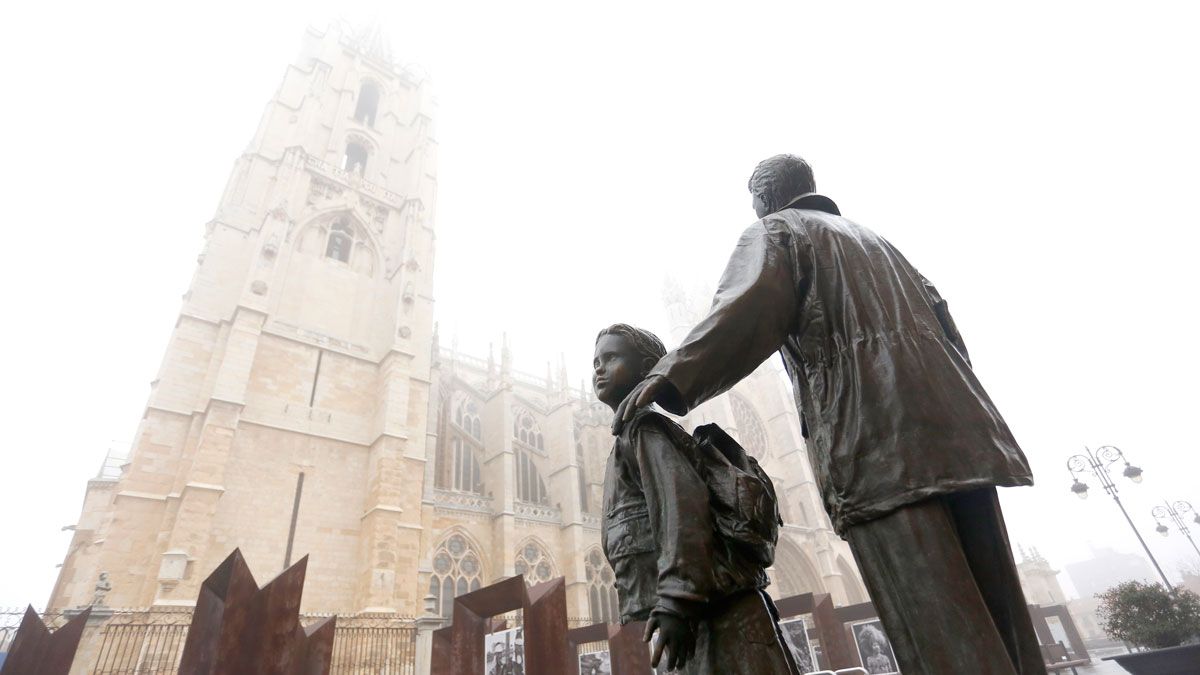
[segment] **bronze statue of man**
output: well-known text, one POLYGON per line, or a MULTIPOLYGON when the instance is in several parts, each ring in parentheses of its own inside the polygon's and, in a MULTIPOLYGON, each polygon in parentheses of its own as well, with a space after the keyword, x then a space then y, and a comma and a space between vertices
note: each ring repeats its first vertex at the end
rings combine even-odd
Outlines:
POLYGON ((813 469, 834 528, 849 542, 904 675, 938 675, 968 671, 980 675, 1044 674, 1045 668, 1010 550, 995 486, 1032 485, 1029 463, 973 371, 962 339, 938 291, 886 240, 842 216, 833 201, 817 193, 811 167, 800 157, 780 154, 759 163, 748 182, 758 220, 743 233, 724 272, 710 312, 673 351, 665 355, 617 409, 614 430, 652 401, 679 415, 730 388, 778 350, 794 387, 813 469))

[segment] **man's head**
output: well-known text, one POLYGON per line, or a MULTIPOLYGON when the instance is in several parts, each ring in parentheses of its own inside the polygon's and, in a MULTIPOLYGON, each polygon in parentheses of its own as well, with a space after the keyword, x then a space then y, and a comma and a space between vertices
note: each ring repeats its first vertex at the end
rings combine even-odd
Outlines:
POLYGON ((816 190, 812 168, 805 160, 795 155, 787 154, 780 154, 761 161, 756 167, 749 180, 748 187, 753 197, 753 206, 758 218, 762 218, 783 208, 796 197, 816 190))
POLYGON ((593 386, 599 400, 615 409, 667 352, 663 344, 653 333, 624 324, 615 324, 599 332, 596 342, 593 364, 593 386))

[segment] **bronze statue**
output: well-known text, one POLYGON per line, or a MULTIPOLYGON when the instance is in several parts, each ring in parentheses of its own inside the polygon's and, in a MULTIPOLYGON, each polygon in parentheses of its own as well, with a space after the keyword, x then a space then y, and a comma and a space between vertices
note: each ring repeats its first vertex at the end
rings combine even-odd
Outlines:
POLYGON ((834 528, 849 542, 904 675, 970 672, 979 674, 1046 673, 1018 579, 995 487, 1033 484, 1026 458, 972 370, 965 345, 938 291, 888 241, 842 216, 833 201, 817 193, 811 167, 799 156, 779 155, 760 162, 748 183, 758 220, 743 233, 726 268, 710 312, 618 406, 613 432, 636 419, 639 410, 653 402, 678 415, 732 387, 775 351, 780 352, 795 391, 812 465, 834 528))
MULTIPOLYGON (((657 631, 659 637, 651 661, 656 668, 666 651, 666 667, 694 675, 798 675, 779 631, 773 605, 762 589, 769 583, 763 566, 721 538, 710 503, 710 489, 699 471, 696 449, 685 432, 663 415, 646 409, 635 411, 615 441, 605 472, 602 547, 615 573, 621 623, 646 620, 645 642, 657 631)), ((593 383, 598 399, 615 409, 665 352, 662 343, 651 333, 619 323, 602 331, 596 340, 593 383)))

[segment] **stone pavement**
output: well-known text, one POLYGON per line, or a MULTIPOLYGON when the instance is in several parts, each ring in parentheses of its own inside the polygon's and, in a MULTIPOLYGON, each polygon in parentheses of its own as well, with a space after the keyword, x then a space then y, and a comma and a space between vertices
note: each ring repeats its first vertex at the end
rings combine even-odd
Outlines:
POLYGON ((1079 675, 1128 675, 1125 670, 1114 662, 1101 660, 1103 657, 1126 652, 1125 648, 1110 648, 1091 651, 1093 661, 1092 665, 1078 668, 1079 675))

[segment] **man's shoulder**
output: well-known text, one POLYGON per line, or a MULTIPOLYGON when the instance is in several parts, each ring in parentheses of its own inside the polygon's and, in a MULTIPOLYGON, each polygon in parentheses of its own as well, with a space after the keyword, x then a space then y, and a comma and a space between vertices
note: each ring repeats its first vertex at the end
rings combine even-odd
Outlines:
POLYGON ((755 224, 764 227, 768 233, 773 229, 778 230, 786 230, 808 239, 819 239, 827 237, 843 237, 847 236, 857 239, 868 239, 886 242, 882 237, 870 228, 840 215, 816 210, 789 208, 772 214, 755 224))

